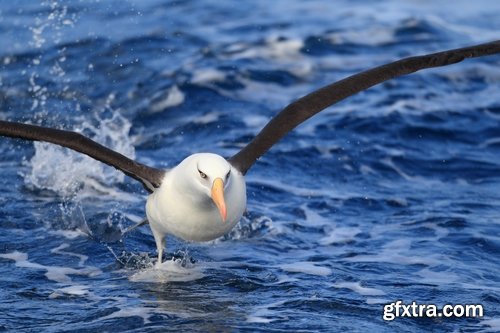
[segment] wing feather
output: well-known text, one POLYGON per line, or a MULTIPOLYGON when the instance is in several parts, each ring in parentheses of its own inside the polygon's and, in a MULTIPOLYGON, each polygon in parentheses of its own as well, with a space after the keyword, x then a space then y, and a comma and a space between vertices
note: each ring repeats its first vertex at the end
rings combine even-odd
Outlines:
POLYGON ((306 120, 328 107, 348 97, 373 86, 396 77, 409 74, 423 69, 451 65, 468 58, 480 57, 500 53, 500 40, 488 43, 430 54, 406 58, 387 64, 367 70, 321 88, 293 102, 286 107, 269 122, 250 143, 229 159, 231 164, 244 174, 249 170, 254 163, 285 135, 306 120))
POLYGON ((156 188, 160 186, 166 171, 144 165, 133 160, 88 138, 82 134, 70 131, 56 129, 21 123, 5 121, 0 121, 0 135, 15 138, 36 141, 43 141, 59 145, 87 155, 101 162, 114 167, 129 176, 139 181, 151 192, 156 188))

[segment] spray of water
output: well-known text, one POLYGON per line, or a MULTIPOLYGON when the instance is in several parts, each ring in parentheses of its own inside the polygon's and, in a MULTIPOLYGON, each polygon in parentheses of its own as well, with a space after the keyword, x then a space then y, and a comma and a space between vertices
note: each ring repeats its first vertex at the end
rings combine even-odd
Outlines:
MULTIPOLYGON (((109 199, 115 202, 126 202, 135 201, 139 199, 119 189, 116 184, 123 182, 125 178, 124 174, 110 167, 87 156, 56 145, 39 142, 35 142, 34 146, 35 150, 33 157, 25 162, 29 170, 23 175, 26 186, 34 190, 47 190, 53 192, 62 199, 59 205, 60 216, 57 223, 50 222, 49 228, 62 221, 62 229, 78 229, 92 236, 91 229, 88 225, 84 207, 86 199, 95 200, 95 198, 109 199)), ((80 118, 80 124, 73 129, 88 136, 94 140, 131 158, 135 158, 135 150, 129 135, 131 123, 117 111, 107 109, 96 115, 90 120, 80 118)), ((108 225, 108 229, 100 227, 97 229, 106 234, 115 229, 112 225, 121 222, 122 218, 115 218, 116 210, 120 211, 120 207, 114 207, 109 213, 108 219, 104 218, 103 223, 108 225)))
MULTIPOLYGON (((123 182, 124 175, 112 168, 85 155, 51 144, 40 142, 35 142, 35 155, 27 162, 31 170, 24 176, 26 186, 53 191, 65 198, 73 197, 78 193, 83 196, 101 193, 116 194, 114 190, 109 188, 111 184, 123 182)), ((82 118, 80 125, 74 130, 90 137, 94 140, 131 158, 135 158, 135 152, 131 139, 128 134, 131 126, 130 122, 117 112, 113 112, 110 118, 103 119, 96 115, 97 126, 82 118)))

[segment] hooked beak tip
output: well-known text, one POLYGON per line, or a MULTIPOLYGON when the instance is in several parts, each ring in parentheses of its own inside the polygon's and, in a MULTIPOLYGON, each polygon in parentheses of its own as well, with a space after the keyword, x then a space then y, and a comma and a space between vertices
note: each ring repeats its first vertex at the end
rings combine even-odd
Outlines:
POLYGON ((211 197, 218 209, 223 222, 226 222, 227 216, 227 212, 224 197, 224 183, 222 179, 220 178, 216 178, 213 183, 211 191, 211 197))

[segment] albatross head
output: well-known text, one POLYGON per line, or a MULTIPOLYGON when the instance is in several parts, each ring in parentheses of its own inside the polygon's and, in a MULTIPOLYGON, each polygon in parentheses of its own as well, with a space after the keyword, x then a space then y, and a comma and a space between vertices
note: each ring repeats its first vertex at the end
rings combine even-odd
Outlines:
POLYGON ((218 209, 223 222, 225 222, 227 218, 227 213, 226 204, 224 196, 224 189, 229 186, 231 174, 231 166, 225 159, 218 155, 209 153, 201 153, 199 154, 192 155, 194 162, 192 166, 196 166, 196 170, 192 167, 190 171, 193 173, 199 187, 206 195, 210 197, 218 209))
POLYGON ((244 177, 240 172, 221 156, 209 153, 200 153, 189 156, 172 169, 167 172, 159 188, 149 196, 146 206, 146 211, 149 222, 159 249, 163 246, 162 239, 167 234, 171 234, 188 241, 208 241, 219 237, 230 231, 240 220, 246 208, 246 189, 244 177))
POLYGON ((216 154, 208 153, 197 153, 188 157, 175 168, 180 172, 179 177, 185 178, 183 181, 186 186, 185 191, 191 194, 194 200, 199 201, 203 201, 216 206, 223 222, 226 222, 228 215, 227 200, 226 195, 232 195, 232 180, 237 172, 232 168, 231 164, 222 157, 216 154))

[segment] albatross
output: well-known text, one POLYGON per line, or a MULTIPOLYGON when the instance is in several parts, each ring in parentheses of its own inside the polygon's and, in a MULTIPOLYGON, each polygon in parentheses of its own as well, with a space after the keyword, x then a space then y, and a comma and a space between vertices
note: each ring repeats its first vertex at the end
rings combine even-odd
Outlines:
POLYGON ((147 219, 156 243, 158 256, 157 265, 162 263, 165 235, 170 234, 187 241, 207 241, 215 239, 229 232, 240 220, 246 208, 246 194, 245 175, 255 162, 285 135, 306 120, 328 107, 352 95, 388 80, 424 69, 455 64, 465 59, 486 56, 500 53, 500 40, 492 42, 429 54, 405 58, 364 71, 323 87, 294 101, 278 113, 249 143, 233 156, 227 159, 213 153, 197 153, 189 156, 172 169, 164 170, 144 165, 102 145, 76 132, 7 121, 0 121, 0 135, 13 138, 36 141, 44 141, 65 147, 87 155, 101 162, 110 165, 142 183, 149 192, 145 209, 147 219))

